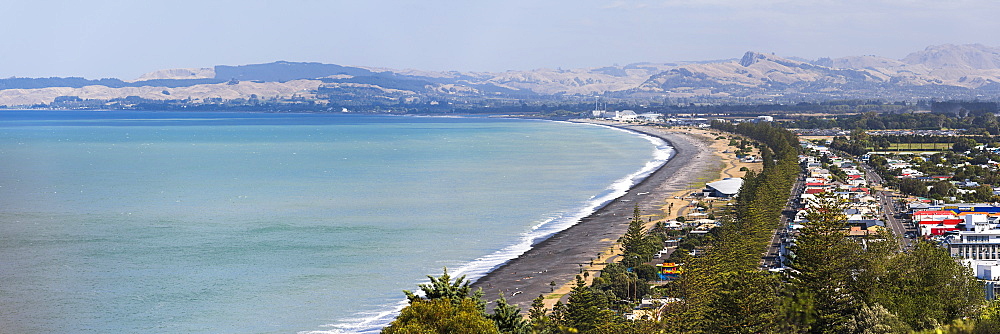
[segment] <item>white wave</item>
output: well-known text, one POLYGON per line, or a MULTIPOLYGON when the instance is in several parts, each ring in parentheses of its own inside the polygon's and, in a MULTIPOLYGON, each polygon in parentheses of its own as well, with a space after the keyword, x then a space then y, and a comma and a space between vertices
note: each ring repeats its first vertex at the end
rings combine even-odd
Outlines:
POLYGON ((330 334, 353 333, 378 333, 396 317, 404 307, 408 305, 408 301, 404 298, 397 302, 385 305, 377 311, 360 313, 354 318, 342 319, 339 323, 322 326, 330 329, 319 330, 315 331, 300 331, 299 334, 330 334))
MULTIPOLYGON (((668 161, 676 151, 667 142, 659 138, 629 130, 597 124, 582 123, 590 125, 605 127, 637 135, 651 142, 654 146, 652 157, 642 168, 614 182, 600 194, 593 197, 582 206, 569 212, 558 213, 539 222, 522 235, 518 242, 488 255, 476 259, 448 273, 453 277, 466 276, 468 280, 474 281, 484 276, 494 269, 530 250, 532 246, 576 224, 610 202, 626 194, 629 189, 643 180, 668 161)), ((404 298, 400 303, 388 305, 380 311, 361 314, 355 319, 344 319, 341 323, 324 326, 335 328, 329 331, 300 332, 308 334, 371 333, 377 333, 391 322, 408 303, 404 298)))

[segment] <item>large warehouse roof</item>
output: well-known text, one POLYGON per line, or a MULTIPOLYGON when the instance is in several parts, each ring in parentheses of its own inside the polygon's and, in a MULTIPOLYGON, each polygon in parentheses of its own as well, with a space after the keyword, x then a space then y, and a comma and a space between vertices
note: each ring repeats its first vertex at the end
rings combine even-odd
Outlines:
POLYGON ((709 183, 706 186, 726 195, 733 196, 739 193, 739 191, 743 183, 743 178, 727 178, 720 181, 709 183))

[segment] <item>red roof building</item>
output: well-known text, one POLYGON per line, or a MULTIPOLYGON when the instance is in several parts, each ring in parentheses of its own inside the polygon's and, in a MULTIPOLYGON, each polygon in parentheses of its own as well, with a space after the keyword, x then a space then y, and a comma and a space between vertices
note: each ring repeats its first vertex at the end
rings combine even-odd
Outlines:
POLYGON ((915 220, 917 220, 917 217, 935 217, 939 216, 954 217, 954 213, 950 211, 917 211, 913 213, 914 219, 915 220))
POLYGON ((964 219, 953 218, 951 219, 919 221, 919 229, 922 236, 937 235, 941 235, 949 231, 955 231, 959 230, 957 226, 963 223, 964 219))

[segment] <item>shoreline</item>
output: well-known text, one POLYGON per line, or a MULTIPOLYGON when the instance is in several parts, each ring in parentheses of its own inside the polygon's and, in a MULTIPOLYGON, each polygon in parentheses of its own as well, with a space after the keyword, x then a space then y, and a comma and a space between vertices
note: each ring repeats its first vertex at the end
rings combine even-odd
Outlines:
MULTIPOLYGON (((692 182, 707 177, 697 177, 708 169, 721 171, 722 158, 712 150, 712 141, 692 133, 641 125, 588 121, 576 121, 582 123, 598 124, 618 128, 658 138, 667 142, 676 151, 669 160, 633 186, 622 196, 609 202, 572 226, 563 230, 536 244, 523 254, 495 268, 472 284, 473 289, 482 288, 486 299, 494 299, 502 295, 511 304, 517 305, 524 311, 530 308, 531 302, 540 295, 546 295, 546 306, 550 307, 559 298, 566 298, 565 292, 574 285, 575 277, 583 271, 591 272, 588 282, 599 269, 594 267, 614 258, 613 253, 618 238, 627 230, 634 206, 638 205, 644 217, 655 217, 654 221, 666 218, 665 208, 676 193, 698 190, 690 185, 704 182, 692 182)), ((712 176, 705 183, 717 177, 712 176)))

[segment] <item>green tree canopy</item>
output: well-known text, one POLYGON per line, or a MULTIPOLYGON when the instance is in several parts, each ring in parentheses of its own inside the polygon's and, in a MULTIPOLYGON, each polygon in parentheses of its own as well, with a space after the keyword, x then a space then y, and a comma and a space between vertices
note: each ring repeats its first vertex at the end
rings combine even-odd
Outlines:
POLYGON ((436 298, 428 300, 419 299, 411 301, 411 304, 402 310, 400 315, 387 327, 381 332, 385 334, 430 334, 434 333, 447 334, 479 334, 500 333, 495 323, 485 316, 476 302, 469 298, 461 298, 456 302, 449 298, 436 298))
POLYGON ((485 309, 485 301, 483 300, 481 290, 471 292, 470 281, 466 281, 464 275, 456 279, 452 282, 451 277, 448 273, 447 268, 444 268, 444 273, 438 278, 428 275, 427 277, 431 280, 431 284, 419 284, 418 286, 423 293, 422 297, 408 290, 404 290, 404 293, 411 303, 418 300, 428 299, 430 300, 446 298, 457 303, 461 302, 465 298, 471 298, 482 306, 481 308, 485 309))

